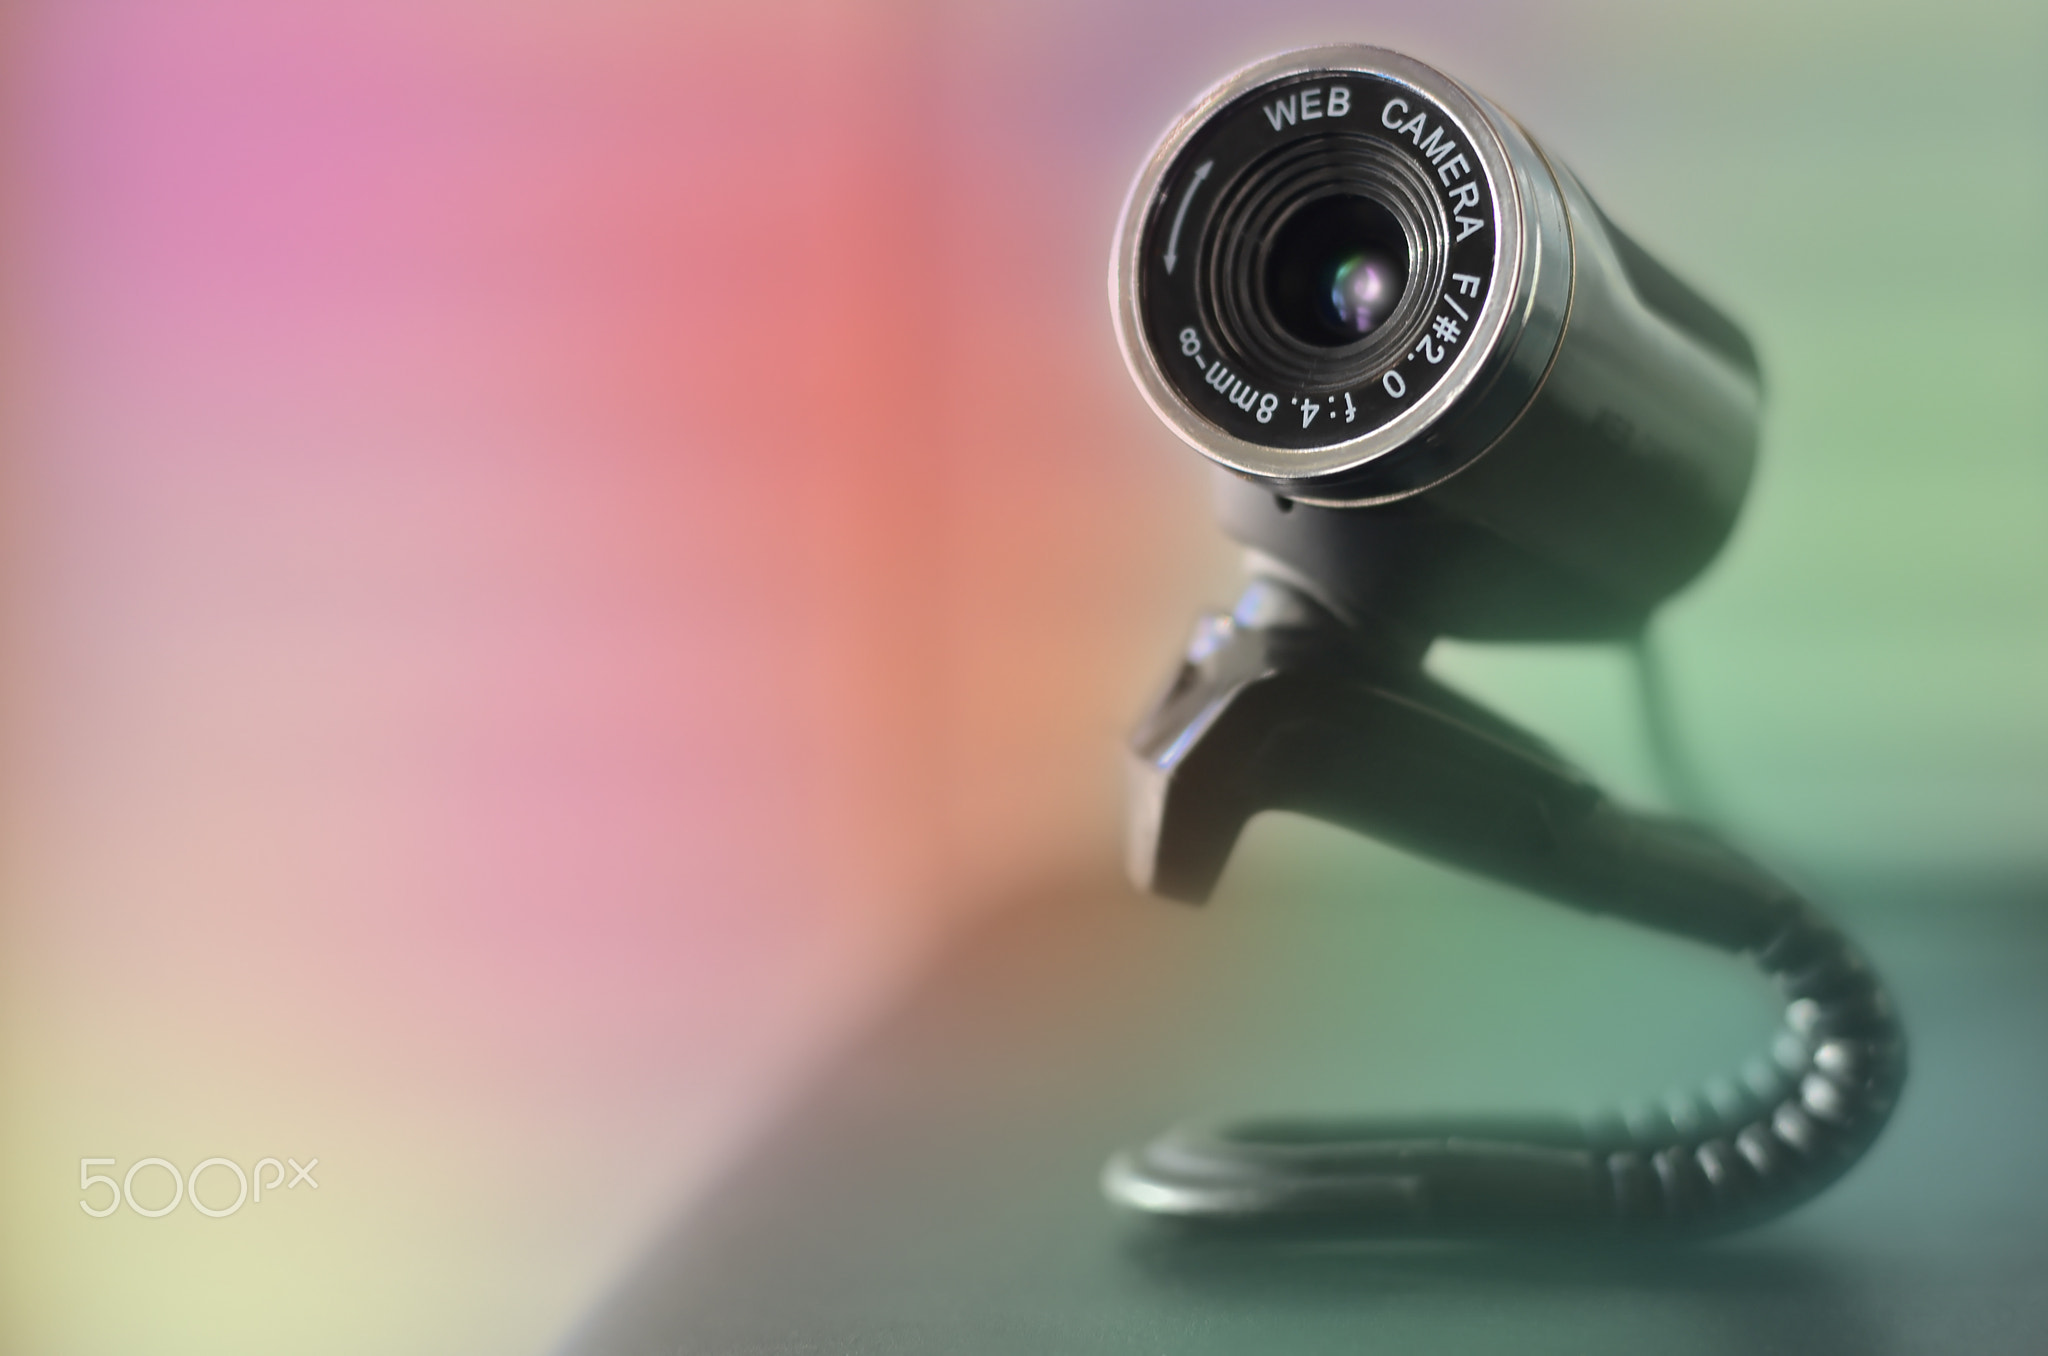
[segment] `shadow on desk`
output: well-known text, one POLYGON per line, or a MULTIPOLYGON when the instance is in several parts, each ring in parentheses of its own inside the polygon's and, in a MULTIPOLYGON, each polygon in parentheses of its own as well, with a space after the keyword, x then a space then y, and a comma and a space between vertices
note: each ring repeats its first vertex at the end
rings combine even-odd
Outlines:
POLYGON ((1826 1256, 1783 1244, 1588 1244, 1432 1245, 1215 1239, 1151 1236, 1130 1239, 1123 1258, 1167 1303, 1224 1304, 1278 1316, 1276 1331, 1314 1311, 1347 1315, 1363 1341, 1389 1306, 1438 1315, 1439 1336, 1420 1335, 1431 1350, 1544 1349, 1549 1343, 1586 1352, 1591 1335, 1605 1331, 1614 1350, 1840 1353, 1888 1351, 1853 1275, 1826 1256), (1463 1347, 1441 1346, 1461 1315, 1527 1329, 1503 1335, 1503 1346, 1473 1335, 1463 1347))

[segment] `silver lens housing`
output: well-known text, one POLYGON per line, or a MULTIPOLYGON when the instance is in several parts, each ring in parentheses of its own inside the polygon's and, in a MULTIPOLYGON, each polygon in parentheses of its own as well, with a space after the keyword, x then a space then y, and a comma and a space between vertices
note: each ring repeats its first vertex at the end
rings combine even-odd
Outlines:
POLYGON ((1572 237, 1557 179, 1539 151, 1513 120, 1443 73, 1397 53, 1366 45, 1319 46, 1270 57, 1240 69, 1207 92, 1175 122, 1145 162, 1121 211, 1109 275, 1110 298, 1120 349, 1146 401, 1179 437, 1214 462, 1296 501, 1337 506, 1385 502, 1416 494, 1446 479, 1486 452, 1513 424, 1539 390, 1564 332, 1572 290, 1572 237), (1220 112, 1275 82, 1318 74, 1371 76, 1413 91, 1449 118, 1474 152, 1487 185, 1494 250, 1492 282, 1442 375, 1428 391, 1387 420, 1345 440, 1309 448, 1278 446, 1240 435, 1205 415, 1170 378, 1145 324, 1142 256, 1155 218, 1174 209, 1162 192, 1190 143, 1220 112))

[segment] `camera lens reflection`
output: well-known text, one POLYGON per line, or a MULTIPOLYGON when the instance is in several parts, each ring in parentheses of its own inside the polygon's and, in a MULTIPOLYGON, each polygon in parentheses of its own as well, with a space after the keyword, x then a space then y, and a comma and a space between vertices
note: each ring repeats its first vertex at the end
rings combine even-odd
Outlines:
POLYGON ((1290 215, 1275 233, 1268 256, 1265 295, 1268 311, 1279 327, 1299 342, 1321 348, 1335 348, 1359 342, 1383 325, 1397 310, 1407 284, 1408 239, 1401 226, 1385 205, 1363 196, 1341 194, 1316 199, 1290 215))
POLYGON ((1373 331, 1392 313, 1402 294, 1403 272, 1395 261, 1379 250, 1362 250, 1340 258, 1331 272, 1326 298, 1328 307, 1326 317, 1336 331, 1353 336, 1363 336, 1373 331))

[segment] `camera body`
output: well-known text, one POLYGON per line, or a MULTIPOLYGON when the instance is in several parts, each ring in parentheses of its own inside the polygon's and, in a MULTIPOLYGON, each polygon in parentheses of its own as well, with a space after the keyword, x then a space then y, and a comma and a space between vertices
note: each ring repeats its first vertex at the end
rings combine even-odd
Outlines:
POLYGON ((1499 109, 1437 70, 1384 49, 1340 44, 1290 53, 1245 67, 1208 92, 1170 130, 1137 179, 1119 225, 1109 284, 1119 343, 1138 386, 1163 421, 1219 467, 1218 510, 1226 531, 1255 553, 1255 568, 1300 588, 1349 623, 1476 639, 1590 639, 1628 636, 1711 559, 1727 536, 1751 478, 1762 385, 1754 350, 1734 324, 1610 223, 1577 180, 1499 109))

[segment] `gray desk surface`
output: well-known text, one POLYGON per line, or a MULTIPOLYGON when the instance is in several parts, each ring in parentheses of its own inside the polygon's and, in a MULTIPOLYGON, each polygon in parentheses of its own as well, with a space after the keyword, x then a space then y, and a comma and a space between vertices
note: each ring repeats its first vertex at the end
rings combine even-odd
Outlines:
MULTIPOLYGON (((1833 1192, 1790 1218, 1750 1234, 1702 1245, 1485 1248, 1217 1241, 1163 1234, 1108 1209, 1094 1185, 1104 1155, 1188 1112, 1251 1109, 1568 1108, 1630 1091, 1656 1093, 1734 1061, 1774 1020, 1762 987, 1726 961, 1371 853, 1336 873, 1268 871, 1262 899, 1237 880, 1209 911, 1132 898, 1103 871, 1026 892, 955 946, 893 1017, 852 1048, 709 1202, 691 1213, 568 1345, 576 1356, 751 1353, 1732 1352, 2048 1352, 2048 881, 1835 880, 1821 890, 1891 979, 1911 1027, 1914 1069, 1901 1112, 1870 1158, 1833 1192)), ((1247 851, 1271 865, 1293 854, 1270 836, 1247 851)))

